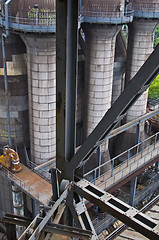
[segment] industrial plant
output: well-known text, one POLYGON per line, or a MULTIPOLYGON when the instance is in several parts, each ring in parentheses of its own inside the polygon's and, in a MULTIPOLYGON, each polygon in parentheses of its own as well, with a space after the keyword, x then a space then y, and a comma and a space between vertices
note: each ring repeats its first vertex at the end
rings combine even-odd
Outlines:
POLYGON ((149 88, 158 78, 159 70, 159 0, 0 0, 0 147, 0 240, 35 240, 86 239, 96 240, 115 239, 120 240, 131 239, 159 239, 159 98, 148 94, 149 88))

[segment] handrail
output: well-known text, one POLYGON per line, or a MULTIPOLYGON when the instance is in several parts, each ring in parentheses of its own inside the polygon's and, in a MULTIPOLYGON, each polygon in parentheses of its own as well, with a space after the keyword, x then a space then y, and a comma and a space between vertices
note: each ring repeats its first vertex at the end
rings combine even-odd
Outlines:
POLYGON ((36 191, 30 186, 24 182, 16 176, 10 172, 10 171, 3 167, 1 168, 2 170, 9 179, 14 182, 25 191, 30 195, 37 199, 38 200, 40 200, 40 194, 36 191))
MULTIPOLYGON (((3 5, 2 8, 1 17, 2 23, 5 27, 7 32, 8 30, 9 32, 9 28, 13 28, 26 31, 40 31, 40 27, 43 32, 50 31, 55 31, 56 23, 56 13, 55 11, 51 11, 47 9, 39 10, 41 9, 31 8, 26 11, 21 10, 21 15, 25 17, 18 16, 14 16, 11 13, 12 8, 11 7, 11 2, 14 0, 7 0, 5 3, 5 13, 3 13, 3 5), (52 25, 53 29, 48 28, 52 25)), ((106 22, 109 19, 115 19, 129 17, 133 16, 133 10, 125 9, 125 11, 101 11, 99 8, 99 4, 96 9, 92 11, 91 10, 87 11, 88 10, 85 11, 83 6, 81 2, 80 1, 79 19, 79 23, 81 23, 84 21, 84 17, 93 17, 106 18, 106 22)), ((122 22, 124 21, 123 19, 122 22)))
MULTIPOLYGON (((30 161, 26 147, 24 145, 24 151, 25 155, 28 168, 30 169, 37 174, 49 182, 51 182, 51 176, 48 171, 42 168, 42 169, 35 170, 37 169, 35 169, 38 165, 31 161, 30 161)), ((53 164, 54 166, 54 163, 53 164)))
POLYGON ((157 148, 159 148, 158 144, 159 142, 158 138, 159 134, 159 132, 149 137, 143 141, 137 144, 120 154, 106 162, 97 167, 90 171, 84 174, 84 178, 86 178, 90 176, 95 176, 93 180, 91 181, 94 181, 95 184, 97 180, 103 177, 104 179, 104 175, 110 173, 108 179, 105 180, 107 180, 111 177, 115 176, 118 172, 116 172, 115 171, 116 169, 121 167, 121 171, 118 171, 120 172, 125 170, 123 169, 125 169, 130 166, 131 168, 131 159, 133 159, 134 158, 134 162, 138 162, 141 158, 142 157, 145 156, 144 154, 145 152, 147 153, 146 156, 147 155, 150 154, 149 149, 150 151, 152 147, 154 152, 157 148), (107 171, 102 175, 97 176, 97 173, 102 172, 100 171, 103 167, 107 167, 105 166, 109 166, 108 168, 109 170, 107 171), (114 167, 115 160, 119 160, 117 159, 122 159, 122 163, 114 167), (138 159, 136 156, 139 154, 142 156, 138 159), (147 147, 144 146, 146 146, 146 142, 148 142, 147 147), (134 156, 134 152, 135 150, 136 154, 134 156), (151 144, 149 143, 150 141, 151 143, 151 144), (136 160, 135 158, 136 157, 136 160), (126 165, 123 165, 124 164, 126 165), (126 167, 123 167, 124 166, 126 167))

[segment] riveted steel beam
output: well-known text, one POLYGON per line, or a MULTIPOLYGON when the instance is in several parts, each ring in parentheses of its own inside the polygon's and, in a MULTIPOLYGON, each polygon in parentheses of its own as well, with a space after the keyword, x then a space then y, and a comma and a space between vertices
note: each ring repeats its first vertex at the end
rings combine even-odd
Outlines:
POLYGON ((138 210, 130 206, 117 198, 116 198, 110 194, 102 190, 98 187, 90 183, 89 181, 83 179, 78 182, 74 184, 74 191, 81 196, 89 201, 93 203, 97 206, 102 210, 107 212, 127 225, 133 228, 138 232, 139 232, 150 239, 155 240, 159 239, 159 223, 142 213, 138 210))

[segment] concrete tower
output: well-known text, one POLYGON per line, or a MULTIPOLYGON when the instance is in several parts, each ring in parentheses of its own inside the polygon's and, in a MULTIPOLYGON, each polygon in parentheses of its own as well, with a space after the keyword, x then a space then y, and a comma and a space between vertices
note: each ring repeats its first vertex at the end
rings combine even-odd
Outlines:
MULTIPOLYGON (((86 104, 84 128, 85 130, 85 138, 89 135, 104 115, 107 110, 111 107, 112 95, 113 78, 114 58, 115 49, 116 37, 118 33, 121 28, 120 24, 128 18, 124 14, 125 1, 120 1, 116 0, 110 1, 89 1, 85 0, 84 5, 82 9, 84 17, 84 22, 88 22, 82 25, 85 35, 85 45, 86 43, 85 52, 85 98, 86 104)), ((103 153, 102 162, 104 162, 109 159, 108 142, 104 142, 101 149, 103 153)), ((92 169, 96 165, 96 161, 94 159, 92 164, 90 164, 92 169)))
POLYGON ((23 35, 22 37, 27 47, 27 55, 28 77, 28 88, 29 110, 30 135, 30 139, 31 155, 33 160, 38 164, 55 157, 56 145, 56 106, 56 43, 56 39, 54 34, 46 36, 31 36, 23 35))
MULTIPOLYGON (((11 135, 12 145, 17 146, 24 145, 29 146, 29 136, 28 113, 28 104, 27 77, 26 54, 26 49, 25 45, 19 36, 14 34, 10 34, 8 38, 5 41, 6 62, 7 72, 8 91, 9 103, 10 121, 11 135)), ((8 144, 8 124, 7 118, 8 112, 6 104, 5 91, 4 74, 3 63, 2 46, 1 37, 0 40, 1 51, 0 60, 0 145, 3 146, 8 144)), ((2 35, 2 29, 1 32, 2 35)))
POLYGON ((19 33, 26 45, 27 51, 28 86, 29 113, 30 135, 30 146, 31 160, 38 164, 40 164, 55 157, 56 145, 56 95, 56 49, 55 26, 55 18, 56 14, 55 1, 42 1, 44 0, 33 1, 29 0, 25 1, 20 0, 12 3, 14 11, 15 21, 19 21, 21 29, 16 29, 21 31, 19 33), (24 20, 28 22, 24 27, 24 20))
MULTIPOLYGON (((159 1, 155 0, 150 2, 146 0, 141 1, 133 0, 132 2, 132 6, 134 10, 134 14, 135 18, 134 18, 133 22, 128 24, 129 31, 128 42, 127 58, 126 81, 126 85, 130 81, 140 68, 152 52, 153 50, 154 36, 154 32, 158 22, 159 12, 159 1)), ((129 122, 141 116, 146 113, 147 102, 148 94, 148 90, 142 94, 142 95, 127 113, 126 122, 129 122)), ((136 127, 134 127, 129 130, 123 134, 122 140, 120 140, 121 144, 120 145, 122 151, 129 148, 135 144, 136 131, 136 127)), ((144 122, 140 126, 140 136, 141 136, 140 140, 144 140, 144 122)))

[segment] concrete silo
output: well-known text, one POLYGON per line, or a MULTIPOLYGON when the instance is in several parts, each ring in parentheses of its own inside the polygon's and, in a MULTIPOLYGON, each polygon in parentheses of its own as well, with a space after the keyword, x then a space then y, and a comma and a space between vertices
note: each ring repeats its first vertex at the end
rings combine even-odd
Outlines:
MULTIPOLYGON (((130 83, 129 82, 147 59, 153 50, 154 36, 154 32, 156 27, 158 23, 159 11, 159 1, 155 0, 150 1, 148 0, 139 1, 137 0, 132 0, 131 3, 134 10, 134 21, 128 24, 128 43, 127 56, 126 79, 126 84, 130 83)), ((129 148, 135 144, 135 139, 139 137, 138 141, 140 140, 144 140, 144 123, 140 124, 139 132, 136 132, 136 127, 131 128, 123 134, 122 139, 120 139, 121 144, 120 145, 121 151, 129 148)), ((147 89, 137 101, 131 108, 128 112, 126 118, 126 122, 129 122, 145 114, 146 112, 148 93, 147 89)))
MULTIPOLYGON (((11 131, 11 137, 12 145, 20 146, 24 144, 27 146, 29 145, 29 135, 28 112, 28 101, 27 78, 26 53, 26 49, 25 45, 19 36, 15 34, 10 34, 8 38, 5 41, 6 65, 7 69, 8 91, 9 104, 10 120, 9 124, 7 120, 8 116, 8 112, 6 102, 6 97, 4 75, 3 61, 2 46, 2 42, 0 42, 1 47, 0 62, 0 145, 3 146, 8 144, 8 124, 10 125, 11 131)), ((5 31, 1 30, 1 34, 5 31)))
MULTIPOLYGON (((85 105, 85 138, 89 135, 104 115, 107 110, 111 107, 112 97, 113 75, 114 61, 115 49, 116 37, 119 32, 121 28, 122 23, 133 20, 125 15, 125 1, 114 0, 112 1, 92 1, 84 0, 83 3, 82 10, 81 12, 84 17, 84 22, 85 22, 82 26, 85 36, 85 87, 84 91, 86 104, 85 105)), ((102 159, 102 163, 109 159, 108 144, 106 140, 102 147, 103 156, 102 159)), ((93 160, 93 164, 91 163, 91 167, 95 167, 97 161, 93 160)))
POLYGON ((55 2, 51 0, 45 1, 41 0, 37 1, 24 1, 20 0, 12 2, 12 9, 17 9, 13 11, 13 18, 16 24, 18 22, 21 24, 18 30, 21 37, 26 44, 27 52, 28 85, 29 114, 30 134, 30 144, 31 160, 38 164, 42 163, 55 157, 56 145, 56 94, 56 70, 55 72, 56 53, 55 20, 56 13, 55 2))

